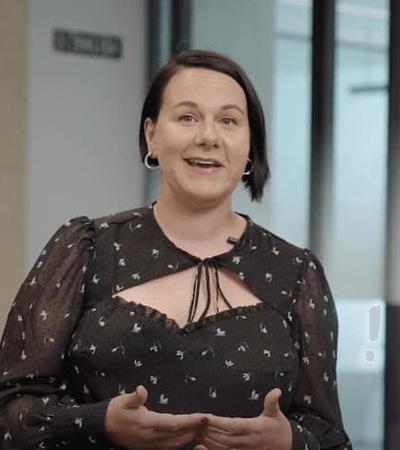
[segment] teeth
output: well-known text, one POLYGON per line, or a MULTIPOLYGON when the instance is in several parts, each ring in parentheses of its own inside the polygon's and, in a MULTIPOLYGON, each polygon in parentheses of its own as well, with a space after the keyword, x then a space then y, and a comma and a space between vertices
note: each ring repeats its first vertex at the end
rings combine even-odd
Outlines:
POLYGON ((192 166, 196 165, 204 167, 210 167, 219 166, 219 164, 213 161, 205 160, 192 159, 188 159, 187 162, 192 166))

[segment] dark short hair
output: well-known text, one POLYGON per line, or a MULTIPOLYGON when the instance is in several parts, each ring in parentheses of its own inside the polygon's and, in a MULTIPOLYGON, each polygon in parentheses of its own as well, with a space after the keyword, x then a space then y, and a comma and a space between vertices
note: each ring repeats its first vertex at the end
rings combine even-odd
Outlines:
POLYGON ((167 84, 174 74, 184 67, 193 67, 209 69, 226 74, 235 80, 245 92, 250 130, 250 148, 249 157, 254 165, 251 174, 241 177, 246 188, 250 190, 251 200, 261 200, 265 184, 270 174, 266 151, 266 138, 264 114, 261 103, 252 83, 240 65, 225 55, 212 51, 196 49, 192 49, 177 54, 158 70, 153 79, 143 105, 140 124, 139 141, 141 156, 143 161, 148 151, 144 130, 145 119, 149 118, 156 122, 161 106, 163 94, 167 84))

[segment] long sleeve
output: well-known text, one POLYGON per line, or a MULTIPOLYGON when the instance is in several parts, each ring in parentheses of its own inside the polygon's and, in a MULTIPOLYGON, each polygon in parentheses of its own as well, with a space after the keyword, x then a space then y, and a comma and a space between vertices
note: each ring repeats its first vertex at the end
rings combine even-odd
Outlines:
POLYGON ((317 258, 306 250, 303 262, 303 269, 298 284, 295 307, 294 322, 296 338, 296 344, 300 357, 300 368, 299 375, 288 417, 291 422, 293 434, 293 450, 317 450, 321 449, 338 450, 351 450, 351 443, 343 428, 337 390, 336 369, 338 326, 337 314, 331 292, 322 267, 317 258))
POLYGON ((48 243, 20 288, 10 310, 4 331, 0 349, 0 447, 5 450, 12 449, 36 449, 77 448, 68 442, 87 443, 102 435, 105 412, 108 402, 104 401, 96 404, 78 405, 70 392, 63 363, 69 340, 78 320, 82 305, 84 289, 84 274, 92 253, 94 232, 92 224, 85 216, 66 223, 59 229, 48 243))

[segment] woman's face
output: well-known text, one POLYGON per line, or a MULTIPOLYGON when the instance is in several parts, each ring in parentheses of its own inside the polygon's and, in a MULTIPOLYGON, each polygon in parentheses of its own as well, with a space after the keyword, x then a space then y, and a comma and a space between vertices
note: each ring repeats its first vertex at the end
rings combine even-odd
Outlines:
POLYGON ((158 158, 160 166, 160 177, 159 196, 198 202, 211 202, 230 201, 231 194, 241 179, 249 152, 250 144, 250 131, 245 93, 238 83, 227 75, 216 71, 200 68, 181 68, 170 80, 165 88, 158 117, 155 123, 149 118, 145 123, 145 132, 148 148, 152 156, 158 158))

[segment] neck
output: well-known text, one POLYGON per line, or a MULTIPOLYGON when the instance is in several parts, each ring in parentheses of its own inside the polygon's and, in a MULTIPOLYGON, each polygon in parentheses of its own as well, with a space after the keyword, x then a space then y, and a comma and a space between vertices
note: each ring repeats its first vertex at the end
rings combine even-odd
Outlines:
POLYGON ((232 212, 230 201, 224 204, 220 204, 211 206, 202 206, 191 204, 182 204, 168 198, 167 202, 160 195, 154 207, 154 214, 157 221, 164 232, 176 245, 198 254, 204 248, 205 255, 227 250, 226 240, 229 236, 240 237, 246 225, 244 218, 232 212))

